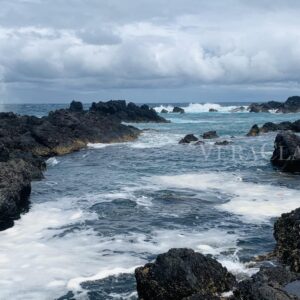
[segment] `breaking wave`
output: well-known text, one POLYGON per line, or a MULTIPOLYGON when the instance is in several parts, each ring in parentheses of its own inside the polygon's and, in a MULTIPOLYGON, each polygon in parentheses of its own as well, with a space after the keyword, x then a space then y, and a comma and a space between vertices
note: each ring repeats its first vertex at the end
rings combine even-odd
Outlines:
MULTIPOLYGON (((184 109, 186 113, 202 113, 209 112, 210 109, 213 109, 223 113, 234 112, 240 108, 242 110, 237 112, 243 112, 243 111, 247 112, 247 107, 249 106, 224 106, 219 104, 213 103, 206 103, 202 104, 198 103, 191 103, 186 106, 179 106, 184 109)), ((161 106, 154 107, 155 111, 160 113, 163 109, 164 109, 169 112, 173 111, 174 106, 170 105, 159 105, 161 106)))

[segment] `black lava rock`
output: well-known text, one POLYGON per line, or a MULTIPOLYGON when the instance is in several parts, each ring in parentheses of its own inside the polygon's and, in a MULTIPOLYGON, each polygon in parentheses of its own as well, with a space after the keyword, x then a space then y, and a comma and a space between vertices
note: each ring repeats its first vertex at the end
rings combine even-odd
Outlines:
POLYGON ((275 223, 274 228, 274 236, 277 243, 276 245, 275 252, 277 256, 282 263, 286 264, 291 267, 292 271, 300 272, 300 207, 292 212, 283 214, 275 223))
POLYGON ((287 292, 285 286, 289 283, 299 278, 299 274, 296 274, 290 271, 285 266, 278 266, 276 267, 262 267, 257 274, 253 275, 251 279, 243 281, 238 284, 238 288, 234 292, 236 300, 295 300, 300 298, 292 294, 287 292))
POLYGON ((204 138, 202 139, 209 139, 218 138, 217 132, 215 131, 209 131, 204 133, 203 133, 202 137, 204 138))
POLYGON ((80 102, 79 101, 75 101, 73 100, 70 105, 70 106, 69 110, 75 112, 82 112, 83 110, 83 104, 80 102))
POLYGON ((150 263, 142 267, 136 269, 135 273, 139 298, 145 300, 171 300, 192 299, 199 299, 196 295, 205 295, 212 298, 201 298, 204 299, 214 299, 213 296, 231 290, 236 284, 235 277, 226 270, 220 263, 208 256, 205 256, 190 249, 171 249, 166 253, 159 255, 154 263, 150 263), (187 298, 195 295, 194 298, 187 298))
POLYGON ((277 167, 286 172, 300 172, 300 137, 295 134, 288 132, 282 132, 277 135, 275 139, 275 143, 274 147, 275 147, 271 160, 272 164, 277 167))
POLYGON ((255 136, 259 135, 260 131, 260 130, 257 124, 253 125, 249 132, 248 131, 247 136, 255 136))
POLYGON ((184 109, 177 106, 176 105, 173 109, 173 113, 185 113, 185 110, 184 109))
POLYGON ((189 134, 187 135, 179 141, 179 144, 187 144, 193 142, 198 141, 198 138, 196 137, 192 134, 189 134))
POLYGON ((158 115, 155 110, 146 105, 139 106, 131 102, 127 104, 125 100, 112 100, 107 102, 103 102, 93 103, 90 109, 90 111, 106 117, 109 116, 124 122, 132 122, 136 123, 141 122, 148 122, 167 123, 168 121, 162 117, 158 115))

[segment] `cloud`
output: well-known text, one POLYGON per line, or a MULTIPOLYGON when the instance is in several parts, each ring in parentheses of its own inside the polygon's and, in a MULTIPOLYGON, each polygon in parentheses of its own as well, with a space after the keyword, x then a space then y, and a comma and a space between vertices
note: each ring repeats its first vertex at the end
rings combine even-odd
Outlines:
POLYGON ((46 1, 4 1, 1 17, 0 30, 0 70, 2 70, 2 82, 12 90, 25 89, 43 89, 63 91, 76 90, 82 93, 90 93, 105 89, 172 89, 207 86, 266 86, 299 86, 300 60, 300 21, 299 17, 300 5, 295 1, 266 1, 254 1, 248 2, 235 0, 210 2, 188 0, 184 2, 176 0, 169 6, 165 0, 117 1, 74 0, 71 4, 60 0, 46 1))

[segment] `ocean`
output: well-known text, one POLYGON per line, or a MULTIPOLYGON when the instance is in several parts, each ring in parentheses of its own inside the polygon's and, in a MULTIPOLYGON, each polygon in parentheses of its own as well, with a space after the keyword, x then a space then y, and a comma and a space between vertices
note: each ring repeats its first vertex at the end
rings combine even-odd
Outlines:
MULTIPOLYGON (((164 124, 132 124, 144 131, 139 139, 133 142, 113 144, 89 144, 88 148, 68 155, 49 159, 44 181, 33 182, 30 211, 17 220, 14 227, 0 233, 0 281, 1 299, 27 300, 60 299, 137 299, 134 275, 135 268, 153 260, 157 255, 175 247, 188 247, 205 254, 212 255, 240 279, 246 278, 257 271, 257 267, 251 263, 253 257, 271 251, 275 245, 273 237, 273 225, 275 218, 300 206, 299 187, 299 176, 284 174, 274 170, 270 163, 276 132, 254 137, 244 136, 254 124, 262 125, 266 122, 294 121, 300 118, 300 114, 250 113, 230 113, 232 109, 247 104, 243 103, 213 104, 195 104, 179 104, 186 110, 185 114, 161 114, 172 122, 164 124), (216 147, 213 140, 207 140, 204 145, 178 145, 179 140, 187 134, 192 133, 198 136, 209 130, 216 130, 221 140, 232 141, 230 145, 216 147), (210 108, 216 108, 219 112, 208 112, 210 108)), ((66 107, 65 104, 26 104, 20 105, 5 105, 4 110, 24 114, 45 115, 51 110, 66 107)), ((166 104, 154 104, 154 108, 159 112, 164 108, 170 111, 174 105, 166 104)))

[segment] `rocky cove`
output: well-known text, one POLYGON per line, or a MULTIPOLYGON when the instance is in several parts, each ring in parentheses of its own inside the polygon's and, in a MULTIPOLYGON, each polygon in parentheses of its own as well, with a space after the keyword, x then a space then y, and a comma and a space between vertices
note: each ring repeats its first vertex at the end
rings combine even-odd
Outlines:
POLYGON ((84 111, 81 103, 73 101, 69 108, 50 112, 47 117, 39 118, 32 116, 22 116, 11 113, 0 113, 0 180, 1 184, 0 195, 0 228, 5 229, 13 225, 13 220, 19 217, 20 213, 27 207, 31 189, 31 180, 43 179, 43 172, 46 166, 45 160, 50 157, 58 155, 64 155, 82 149, 89 143, 112 143, 130 141, 136 139, 141 131, 131 126, 122 125, 121 121, 144 122, 167 122, 147 106, 139 107, 132 103, 126 105, 126 101, 113 101, 105 103, 93 103, 89 111, 84 111))
MULTIPOLYGON (((28 198, 30 194, 30 182, 37 179, 41 179, 46 166, 45 160, 53 156, 67 154, 85 148, 88 143, 108 143, 133 141, 143 132, 139 129, 128 125, 124 125, 120 122, 157 122, 168 123, 147 106, 139 107, 121 102, 113 102, 93 104, 88 111, 83 110, 82 105, 78 102, 73 102, 69 108, 51 113, 46 117, 41 118, 21 116, 10 113, 2 113, 0 118, 1 122, 1 180, 1 198, 3 217, 2 229, 13 225, 13 220, 28 209, 28 198)), ((225 298, 240 299, 297 299, 298 296, 290 292, 291 287, 297 288, 299 275, 298 262, 298 231, 299 213, 298 210, 283 215, 275 224, 274 236, 277 243, 274 251, 261 261, 272 261, 277 267, 262 266, 260 271, 250 279, 241 282, 225 268, 214 259, 189 249, 173 249, 165 254, 158 256, 156 261, 152 264, 147 265, 136 270, 138 292, 141 299, 221 299, 225 298)), ((283 160, 290 160, 299 144, 296 136, 287 132, 278 134, 276 139, 278 147, 283 146, 290 150, 290 143, 294 147, 283 160)), ((213 142, 216 137, 215 133, 209 137, 213 142)), ((282 168, 287 172, 291 169, 282 168)), ((276 148, 273 155, 276 155, 276 148)), ((297 161, 297 157, 292 162, 297 161)))

